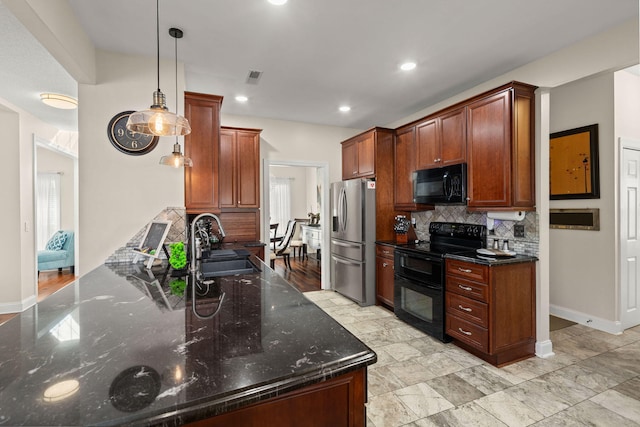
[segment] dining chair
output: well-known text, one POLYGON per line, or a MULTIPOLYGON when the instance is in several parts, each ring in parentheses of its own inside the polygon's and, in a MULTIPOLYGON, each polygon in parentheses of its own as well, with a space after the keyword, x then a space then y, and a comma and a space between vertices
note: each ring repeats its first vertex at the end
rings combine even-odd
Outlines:
POLYGON ((270 265, 273 270, 276 258, 279 256, 283 257, 285 264, 285 268, 291 269, 290 256, 291 250, 289 246, 296 229, 296 220, 289 220, 287 226, 285 233, 281 240, 276 244, 273 250, 270 255, 270 265))
POLYGON ((301 259, 308 258, 307 251, 307 245, 303 242, 302 235, 302 224, 308 224, 308 219, 295 219, 298 226, 291 241, 290 246, 293 250, 294 259, 297 251, 298 258, 301 259))
POLYGON ((279 224, 280 223, 273 223, 275 224, 270 224, 270 240, 273 244, 274 248, 274 252, 275 251, 277 240, 277 231, 279 224))

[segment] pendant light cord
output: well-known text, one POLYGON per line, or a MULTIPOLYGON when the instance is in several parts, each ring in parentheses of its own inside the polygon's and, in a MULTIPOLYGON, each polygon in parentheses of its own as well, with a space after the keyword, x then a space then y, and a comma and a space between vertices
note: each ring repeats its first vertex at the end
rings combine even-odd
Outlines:
POLYGON ((160 73, 159 68, 159 56, 160 58, 159 50, 160 46, 159 41, 159 0, 156 0, 157 22, 156 21, 157 27, 157 89, 160 93, 159 80, 160 73))
MULTIPOLYGON (((175 54, 175 95, 176 107, 175 111, 177 115, 178 113, 178 72, 177 51, 177 41, 178 39, 177 34, 174 38, 175 54)), ((176 135, 176 144, 179 143, 178 135, 176 135)))

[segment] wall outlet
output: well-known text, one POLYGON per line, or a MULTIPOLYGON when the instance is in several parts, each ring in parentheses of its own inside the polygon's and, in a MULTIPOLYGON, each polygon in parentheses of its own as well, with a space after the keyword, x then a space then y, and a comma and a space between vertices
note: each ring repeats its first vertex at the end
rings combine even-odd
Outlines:
POLYGON ((525 228, 524 224, 515 224, 514 227, 514 236, 517 237, 525 237, 525 228))

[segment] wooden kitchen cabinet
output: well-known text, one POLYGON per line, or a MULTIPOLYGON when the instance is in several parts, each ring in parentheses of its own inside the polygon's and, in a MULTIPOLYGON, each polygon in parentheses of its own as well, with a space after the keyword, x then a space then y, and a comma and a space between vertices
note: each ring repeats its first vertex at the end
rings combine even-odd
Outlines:
POLYGON ((394 153, 394 130, 376 127, 342 142, 342 151, 343 179, 364 178, 375 178, 376 194, 376 240, 390 240, 394 238, 393 225, 396 213, 394 209, 394 165, 393 161, 394 153), (353 174, 354 170, 358 173, 353 174))
POLYGON ((384 145, 386 141, 391 141, 393 137, 393 130, 382 128, 374 128, 342 142, 342 174, 343 180, 358 178, 372 178, 376 176, 379 163, 382 159, 378 159, 379 153, 379 146, 384 145))
POLYGON ((394 305, 394 248, 391 246, 378 244, 376 247, 376 295, 377 303, 381 304, 393 309, 394 305))
POLYGON ((453 259, 446 259, 446 291, 445 295, 446 319, 446 333, 453 338, 456 345, 494 365, 501 366, 533 356, 535 352, 536 329, 535 288, 535 261, 494 265, 484 265, 453 259))
POLYGON ((426 169, 460 163, 464 163, 466 159, 466 107, 462 107, 447 111, 436 116, 428 119, 416 125, 416 169, 426 169))
POLYGON ((260 145, 260 136, 261 130, 241 128, 221 127, 220 133, 219 182, 219 204, 221 208, 258 208, 260 204, 259 181, 260 145))
POLYGON ((192 129, 191 133, 185 136, 184 145, 185 156, 192 159, 193 167, 184 167, 185 187, 185 205, 187 213, 220 212, 220 208, 218 196, 219 192, 218 172, 219 160, 219 113, 222 101, 222 96, 211 95, 189 92, 185 92, 185 116, 188 120, 192 129))
POLYGON ((417 169, 416 164, 416 125, 411 125, 397 129, 394 145, 394 174, 393 178, 394 188, 394 209, 401 211, 416 211, 433 210, 434 206, 413 203, 413 172, 417 169))
POLYGON ((535 107, 534 86, 513 82, 491 92, 484 94, 468 104, 467 113, 468 204, 469 210, 533 210, 535 205, 535 142, 534 135, 535 107))

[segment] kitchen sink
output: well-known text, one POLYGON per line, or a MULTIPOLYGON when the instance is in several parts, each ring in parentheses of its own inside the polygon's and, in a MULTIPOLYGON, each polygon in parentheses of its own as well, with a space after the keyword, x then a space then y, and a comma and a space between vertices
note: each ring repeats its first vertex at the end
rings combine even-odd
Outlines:
POLYGON ((244 274, 248 274, 260 271, 252 262, 245 258, 226 260, 215 261, 207 260, 200 263, 200 267, 201 277, 206 278, 244 274))

